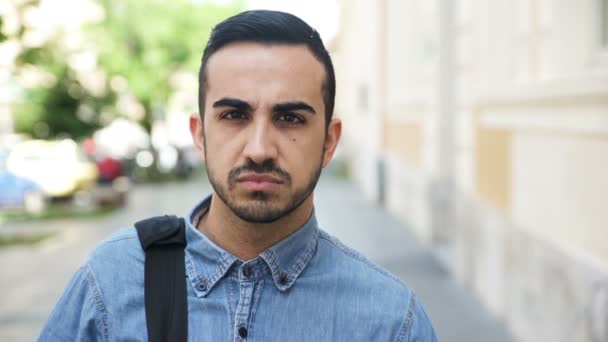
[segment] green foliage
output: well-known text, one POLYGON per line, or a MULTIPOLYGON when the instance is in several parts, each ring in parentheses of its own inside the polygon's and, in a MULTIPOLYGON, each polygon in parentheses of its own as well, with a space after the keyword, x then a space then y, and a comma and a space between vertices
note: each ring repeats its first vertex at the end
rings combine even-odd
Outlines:
MULTIPOLYGON (((33 70, 39 75, 45 75, 49 82, 41 82, 35 86, 24 89, 24 98, 13 105, 15 128, 17 132, 24 133, 37 138, 52 138, 69 136, 77 139, 87 136, 100 127, 100 123, 98 119, 102 107, 108 105, 115 99, 114 94, 108 93, 101 96, 95 96, 89 93, 80 83, 75 72, 67 62, 70 53, 64 49, 60 43, 62 39, 61 35, 57 35, 41 46, 31 47, 23 46, 15 61, 16 68, 11 72, 18 78, 33 70), (89 118, 78 117, 78 109, 87 106, 92 114, 89 118)), ((22 43, 25 34, 30 28, 23 26, 23 13, 30 8, 38 5, 38 1, 24 1, 17 8, 20 23, 22 24, 11 37, 6 37, 22 43)))
POLYGON ((47 73, 53 80, 52 84, 41 84, 33 88, 27 89, 25 101, 18 103, 14 106, 15 116, 15 127, 18 132, 26 133, 37 138, 43 138, 72 137, 78 139, 89 136, 97 129, 101 127, 99 117, 103 108, 110 105, 115 98, 114 93, 108 93, 101 96, 92 95, 83 87, 74 71, 65 61, 65 57, 60 48, 51 42, 45 46, 38 48, 27 49, 17 59, 18 65, 34 65, 41 71, 47 73), (88 117, 78 115, 79 110, 86 107, 92 114, 88 117))
POLYGON ((3 18, 4 17, 0 16, 0 43, 8 39, 8 35, 7 37, 3 32, 2 27, 3 29, 3 18))
POLYGON ((75 73, 65 61, 64 52, 53 42, 49 42, 46 46, 27 49, 17 57, 17 64, 23 66, 32 65, 54 78, 54 84, 46 85, 42 84, 26 91, 26 100, 15 105, 15 127, 17 131, 39 138, 54 138, 68 136, 78 139, 91 135, 95 130, 100 128, 99 115, 105 107, 110 106, 115 97, 113 93, 108 93, 102 96, 95 96, 89 93, 80 83, 75 73), (82 106, 87 107, 92 114, 89 118, 79 117, 78 112, 82 106))
POLYGON ((46 240, 54 235, 53 233, 35 233, 37 234, 23 235, 22 234, 16 235, 11 235, 7 236, 3 235, 0 235, 0 248, 17 246, 20 245, 34 245, 46 240))
MULTIPOLYGON (((97 0, 105 11, 104 20, 84 27, 87 44, 81 47, 81 52, 91 48, 97 55, 97 67, 102 70, 109 81, 114 76, 122 76, 127 82, 128 92, 134 95, 145 109, 145 116, 141 124, 149 130, 153 119, 152 113, 161 112, 172 92, 171 77, 177 72, 189 72, 196 73, 202 53, 212 27, 221 20, 240 11, 243 7, 243 0, 236 0, 229 5, 218 5, 204 1, 181 0, 166 1, 156 0, 145 1, 137 0, 97 0)), ((42 46, 23 49, 17 57, 15 75, 32 66, 50 76, 54 80, 25 90, 25 98, 14 106, 16 131, 27 133, 35 137, 48 138, 67 136, 78 139, 89 135, 102 125, 101 115, 119 116, 115 103, 118 96, 106 82, 107 92, 101 95, 93 95, 80 83, 78 74, 68 62, 71 51, 67 51, 61 43, 65 36, 59 36, 42 46), (84 107, 91 115, 79 115, 84 107)), ((27 28, 22 27, 14 37, 0 37, 0 41, 10 38, 21 40, 27 28)), ((36 1, 22 3, 19 12, 23 13, 28 6, 36 6, 36 1)), ((2 25, 0 17, 0 33, 2 25)))
POLYGON ((208 3, 197 4, 190 0, 156 1, 122 0, 124 1, 100 0, 107 14, 102 24, 91 28, 99 50, 99 62, 110 75, 120 75, 126 78, 129 88, 143 105, 147 114, 143 123, 145 127, 149 128, 153 112, 162 109, 163 105, 172 91, 170 78, 177 71, 197 72, 202 52, 211 30, 216 23, 240 11, 243 2, 235 2, 228 6, 221 6, 208 3))
POLYGON ((69 136, 78 139, 89 136, 96 130, 100 128, 99 113, 103 113, 103 108, 108 107, 114 98, 114 93, 101 97, 96 97, 88 93, 71 73, 68 67, 64 65, 54 74, 58 81, 51 88, 39 87, 29 90, 27 96, 29 100, 16 106, 15 110, 18 114, 15 118, 16 129, 21 132, 27 133, 32 136, 42 138, 53 138, 69 136), (78 111, 81 106, 86 106, 93 114, 88 120, 78 116, 78 111), (44 123, 42 131, 37 123, 44 123))

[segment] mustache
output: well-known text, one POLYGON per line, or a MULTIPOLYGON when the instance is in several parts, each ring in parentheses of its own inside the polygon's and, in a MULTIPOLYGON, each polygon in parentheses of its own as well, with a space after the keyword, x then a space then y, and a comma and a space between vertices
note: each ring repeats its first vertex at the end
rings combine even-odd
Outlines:
POLYGON ((269 159, 260 164, 261 163, 256 163, 252 160, 248 160, 246 164, 234 168, 229 172, 228 179, 231 184, 235 183, 237 178, 242 174, 250 172, 262 174, 272 174, 279 178, 288 184, 291 183, 291 177, 289 173, 279 167, 273 160, 269 159))

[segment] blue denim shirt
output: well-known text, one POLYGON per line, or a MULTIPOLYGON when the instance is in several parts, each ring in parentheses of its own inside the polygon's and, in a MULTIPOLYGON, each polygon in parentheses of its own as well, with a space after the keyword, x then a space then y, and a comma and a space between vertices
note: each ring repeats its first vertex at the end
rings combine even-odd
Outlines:
MULTIPOLYGON (((410 289, 389 273, 319 229, 314 214, 303 227, 290 236, 269 248, 253 260, 243 261, 214 244, 195 228, 195 223, 211 202, 209 196, 191 212, 187 225, 187 244, 185 258, 188 289, 189 341, 329 341, 333 342, 374 341, 436 341, 434 330, 420 303, 410 289)), ((144 255, 135 229, 131 227, 117 232, 99 244, 87 261, 76 272, 42 330, 39 341, 147 341, 144 302, 144 255)))

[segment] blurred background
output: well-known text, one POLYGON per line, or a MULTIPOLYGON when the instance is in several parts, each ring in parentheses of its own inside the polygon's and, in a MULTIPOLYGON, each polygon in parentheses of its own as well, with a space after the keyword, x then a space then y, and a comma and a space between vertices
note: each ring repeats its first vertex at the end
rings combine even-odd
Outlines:
POLYGON ((341 1, 340 31, 332 43, 339 79, 338 114, 345 120, 343 151, 349 162, 352 177, 368 197, 386 207, 415 231, 415 235, 427 244, 459 283, 470 289, 489 311, 505 322, 522 341, 608 341, 608 91, 608 0, 426 1, 386 0, 382 1, 341 1))
POLYGON ((337 78, 336 116, 344 121, 343 137, 336 159, 324 174, 316 201, 322 218, 336 226, 347 220, 352 226, 337 235, 410 283, 423 299, 442 341, 608 341, 608 125, 608 0, 529 0, 499 1, 477 0, 355 0, 319 1, 225 0, 121 1, 99 0, 7 0, 0 3, 0 339, 8 341, 33 340, 72 273, 99 240, 116 229, 144 217, 164 213, 185 214, 194 203, 211 190, 190 140, 187 117, 197 110, 197 73, 202 52, 212 26, 222 20, 245 9, 263 8, 283 10, 300 16, 320 32, 334 60, 337 78), (356 224, 372 217, 374 223, 364 227, 356 224))

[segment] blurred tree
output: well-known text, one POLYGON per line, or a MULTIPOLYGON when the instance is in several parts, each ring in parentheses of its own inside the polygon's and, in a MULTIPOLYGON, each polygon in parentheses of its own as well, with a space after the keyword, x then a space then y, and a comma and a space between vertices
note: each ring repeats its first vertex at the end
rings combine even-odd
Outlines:
POLYGON ((101 126, 99 115, 105 108, 111 106, 116 97, 110 92, 94 93, 84 86, 77 70, 68 61, 74 54, 82 52, 85 47, 68 49, 63 43, 64 33, 58 28, 44 42, 32 44, 27 37, 41 28, 29 26, 25 14, 30 13, 39 7, 40 0, 14 2, 17 28, 3 38, 16 44, 19 48, 11 72, 13 77, 23 88, 24 97, 13 105, 15 129, 17 132, 24 133, 36 138, 47 138, 70 137, 77 139, 90 135, 101 126))
POLYGON ((26 11, 38 5, 39 0, 30 0, 15 4, 19 20, 20 29, 5 35, 2 26, 4 22, 0 16, 0 42, 13 41, 19 42, 20 48, 12 72, 16 79, 30 79, 29 84, 24 85, 24 98, 14 105, 16 130, 40 138, 53 138, 67 136, 78 139, 88 136, 112 118, 123 114, 116 102, 126 95, 143 105, 143 114, 139 121, 149 131, 156 113, 162 113, 164 106, 172 91, 172 76, 180 72, 196 73, 204 46, 213 25, 244 8, 243 0, 236 0, 224 5, 202 0, 145 1, 135 0, 95 0, 104 10, 103 20, 88 24, 84 29, 86 43, 76 48, 65 43, 72 32, 59 30, 55 36, 38 46, 29 46, 24 41, 29 29, 22 20, 26 11), (92 52, 94 56, 95 71, 103 75, 95 80, 103 91, 92 91, 90 82, 85 82, 92 72, 80 70, 72 61, 75 56, 84 52, 92 52), (125 81, 123 86, 118 86, 117 79, 125 81))
POLYGON ((98 44, 99 63, 109 75, 123 76, 127 82, 129 90, 138 99, 145 109, 145 114, 140 122, 149 130, 155 114, 162 113, 165 104, 172 91, 171 77, 178 72, 187 72, 196 73, 199 66, 202 53, 212 27, 218 22, 240 11, 244 6, 242 1, 233 1, 227 4, 221 5, 208 1, 174 0, 169 2, 157 0, 153 1, 127 0, 120 1, 100 0, 106 14, 103 22, 91 29, 98 44))
POLYGON ((18 58, 19 64, 23 66, 34 65, 51 79, 47 82, 41 82, 36 86, 27 89, 25 101, 15 106, 16 112, 15 122, 16 130, 38 138, 51 138, 68 137, 79 139, 89 136, 96 130, 104 125, 100 118, 100 114, 112 107, 116 97, 114 93, 107 91, 102 94, 93 94, 83 86, 75 70, 65 62, 65 53, 52 42, 42 47, 28 50, 18 58))
POLYGON ((4 41, 9 37, 3 33, 3 24, 4 20, 2 16, 0 16, 0 43, 4 41))

